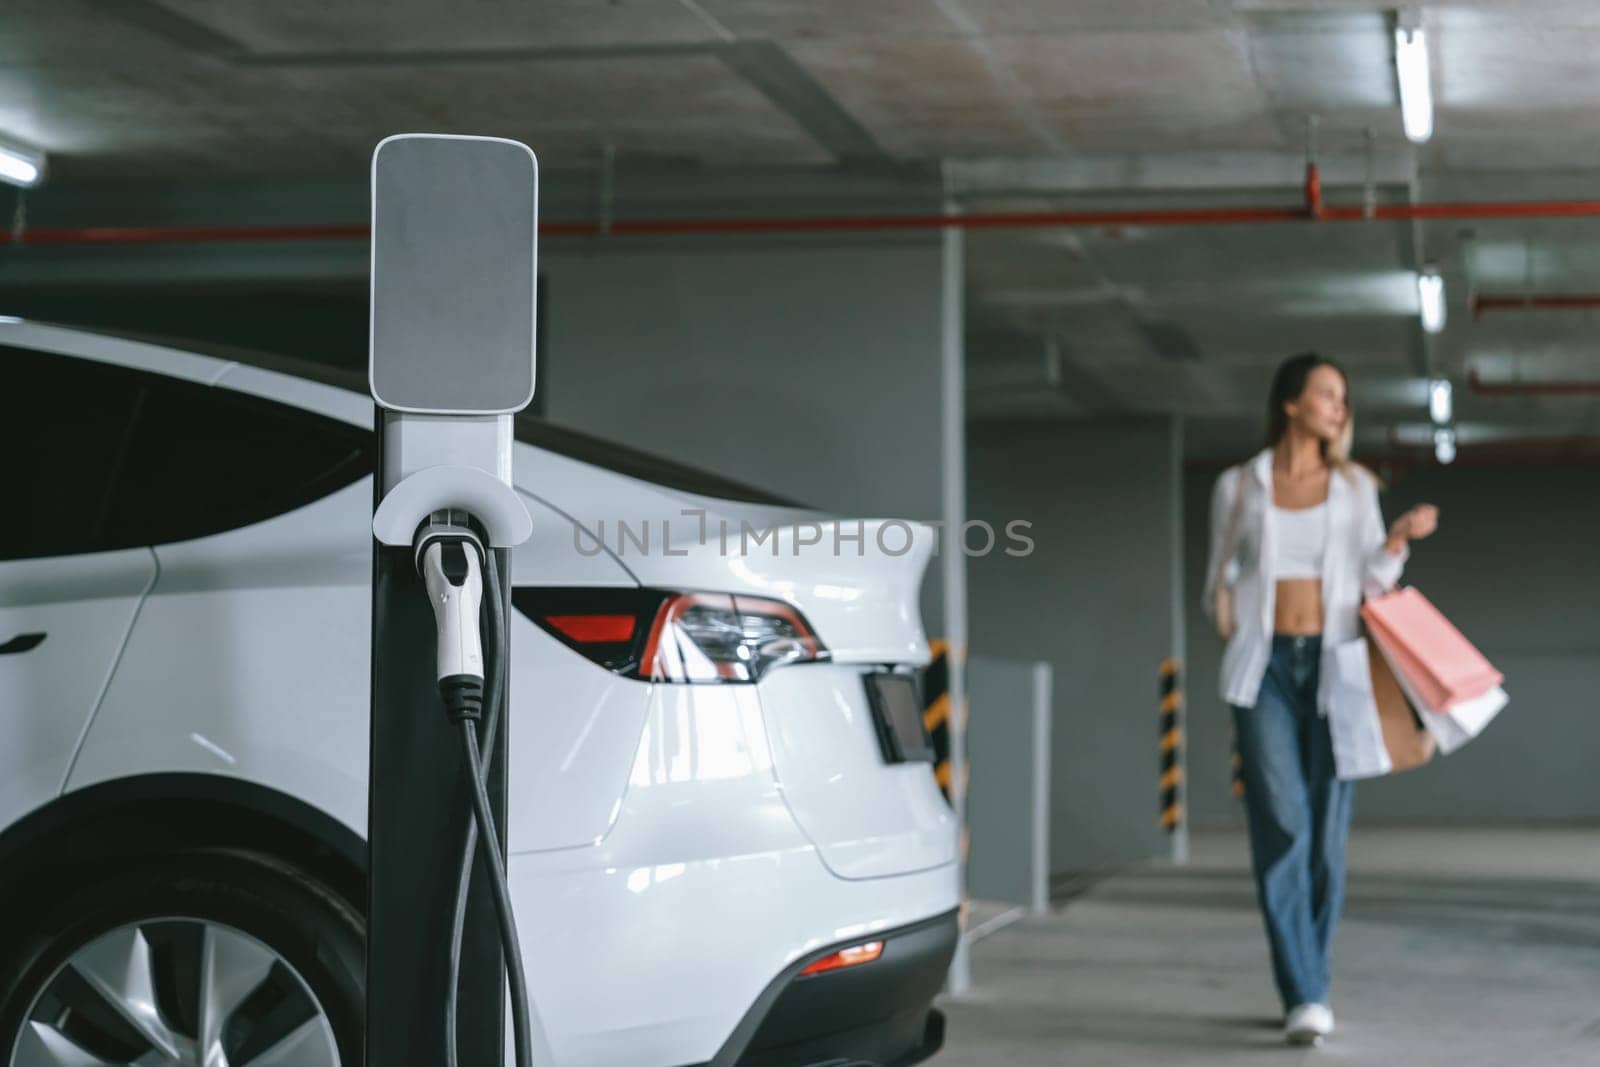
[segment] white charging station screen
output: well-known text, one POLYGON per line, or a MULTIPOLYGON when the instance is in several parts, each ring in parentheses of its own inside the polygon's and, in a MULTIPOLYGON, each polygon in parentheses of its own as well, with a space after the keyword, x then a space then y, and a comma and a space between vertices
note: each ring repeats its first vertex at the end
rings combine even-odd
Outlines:
POLYGON ((537 166, 532 154, 522 145, 497 140, 419 136, 393 139, 380 146, 373 163, 371 385, 379 404, 401 411, 456 414, 506 413, 522 409, 532 396, 537 208, 537 166))

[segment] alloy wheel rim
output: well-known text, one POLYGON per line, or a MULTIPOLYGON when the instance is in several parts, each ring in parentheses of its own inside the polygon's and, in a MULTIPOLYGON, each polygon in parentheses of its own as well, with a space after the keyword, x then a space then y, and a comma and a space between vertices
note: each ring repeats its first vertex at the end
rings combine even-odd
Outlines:
POLYGON ((229 925, 193 918, 161 918, 122 925, 77 948, 41 988, 21 1026, 9 1058, 10 1067, 341 1067, 332 1025, 310 986, 286 960, 259 940, 229 925))

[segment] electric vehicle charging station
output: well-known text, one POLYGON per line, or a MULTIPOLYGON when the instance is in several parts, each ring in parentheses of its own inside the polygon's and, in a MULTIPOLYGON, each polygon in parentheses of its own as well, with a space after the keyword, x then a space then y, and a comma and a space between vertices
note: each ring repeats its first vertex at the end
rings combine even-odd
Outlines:
POLYGON ((378 477, 375 481, 370 764, 368 801, 369 883, 366 1062, 499 1064, 506 1050, 505 987, 509 971, 519 1063, 531 1042, 504 873, 509 687, 508 635, 510 552, 532 533, 529 512, 512 485, 513 418, 533 393, 538 168, 533 152, 516 141, 477 137, 398 134, 379 143, 372 158, 370 386, 376 409, 378 477))

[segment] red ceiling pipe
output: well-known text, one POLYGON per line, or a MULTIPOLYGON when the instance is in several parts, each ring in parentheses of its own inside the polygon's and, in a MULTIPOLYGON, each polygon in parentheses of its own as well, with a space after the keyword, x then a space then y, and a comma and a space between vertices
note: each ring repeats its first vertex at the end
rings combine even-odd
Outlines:
POLYGON ((1600 307, 1600 294, 1474 294, 1470 301, 1471 314, 1476 318, 1489 311, 1512 310, 1576 310, 1600 307))
MULTIPOLYGON (((1313 219, 1339 222, 1368 220, 1366 207, 1322 204, 1319 190, 1317 198, 1300 207, 1235 207, 1153 210, 1123 210, 859 216, 650 219, 613 220, 608 233, 618 236, 708 235, 1023 228, 1216 225, 1297 222, 1313 219)), ((29 228, 12 241, 22 245, 303 240, 365 240, 369 232, 367 226, 330 226, 29 228)), ((1600 201, 1398 204, 1377 206, 1369 217, 1382 220, 1600 217, 1600 201)), ((557 221, 540 224, 540 232, 547 236, 599 236, 599 223, 583 221, 557 221)))
POLYGON ((1483 380, 1474 369, 1468 376, 1469 386, 1474 393, 1494 397, 1535 396, 1567 396, 1600 395, 1600 381, 1548 381, 1488 382, 1483 380))
MULTIPOLYGON (((1512 466, 1600 466, 1600 435, 1578 434, 1557 436, 1510 438, 1458 445, 1453 467, 1512 466)), ((1390 484, 1396 484, 1413 469, 1438 468, 1433 442, 1404 441, 1391 427, 1386 450, 1365 449, 1354 458, 1372 468, 1386 467, 1393 473, 1390 484)), ((1185 470, 1220 472, 1236 462, 1233 458, 1207 457, 1185 460, 1185 470)))
MULTIPOLYGON (((1370 217, 1381 220, 1456 220, 1591 217, 1600 215, 1600 201, 1517 201, 1480 203, 1466 202, 1427 204, 1392 204, 1375 206, 1370 217)), ((1368 217, 1366 207, 1340 206, 1327 209, 1327 219, 1338 221, 1364 220, 1368 217)))
POLYGON ((368 226, 335 225, 303 226, 176 227, 118 227, 28 228, 12 238, 12 244, 38 245, 59 244, 121 244, 315 240, 366 239, 369 233, 368 226))
MULTIPOLYGON (((933 215, 647 219, 613 219, 608 234, 640 236, 737 234, 1007 228, 1192 225, 1302 221, 1306 214, 1297 208, 1226 208, 1216 209, 1008 213, 933 215)), ((370 232, 367 226, 137 227, 28 228, 14 242, 23 245, 302 240, 366 240, 370 232)), ((538 232, 547 236, 598 236, 599 223, 582 221, 541 222, 538 232)))
MULTIPOLYGON (((1572 434, 1555 436, 1509 437, 1466 444, 1457 442, 1457 453, 1452 465, 1461 466, 1563 463, 1589 465, 1600 464, 1600 434, 1572 434)), ((1431 458, 1435 446, 1431 443, 1403 441, 1391 427, 1389 434, 1390 457, 1404 461, 1418 456, 1419 465, 1437 465, 1431 458)))

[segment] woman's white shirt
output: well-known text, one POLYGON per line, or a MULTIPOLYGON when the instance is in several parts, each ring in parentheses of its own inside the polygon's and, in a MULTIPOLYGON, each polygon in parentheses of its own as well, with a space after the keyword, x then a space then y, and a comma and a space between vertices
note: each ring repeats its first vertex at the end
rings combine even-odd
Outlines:
MULTIPOLYGON (((1223 654, 1220 694, 1231 705, 1254 707, 1268 666, 1274 629, 1276 581, 1273 573, 1278 523, 1272 504, 1272 451, 1266 448, 1246 463, 1228 469, 1217 480, 1211 500, 1211 544, 1204 603, 1208 616, 1213 610, 1216 581, 1223 581, 1234 590, 1235 630, 1223 654), (1229 534, 1237 508, 1237 526, 1229 534)), ((1359 611, 1363 596, 1378 596, 1395 588, 1409 553, 1405 548, 1393 556, 1384 548, 1387 535, 1380 507, 1376 478, 1363 468, 1352 466, 1330 474, 1327 502, 1327 539, 1322 561, 1321 588, 1324 615, 1318 708, 1326 715, 1333 676, 1332 654, 1336 647, 1359 636, 1359 611)))

